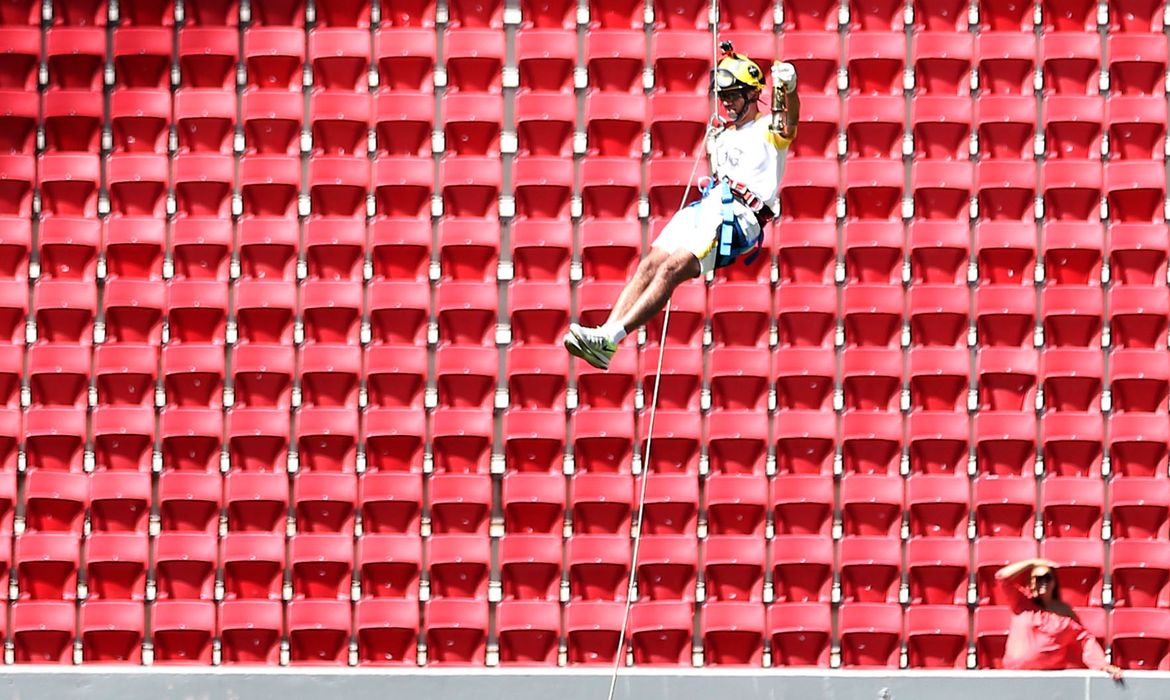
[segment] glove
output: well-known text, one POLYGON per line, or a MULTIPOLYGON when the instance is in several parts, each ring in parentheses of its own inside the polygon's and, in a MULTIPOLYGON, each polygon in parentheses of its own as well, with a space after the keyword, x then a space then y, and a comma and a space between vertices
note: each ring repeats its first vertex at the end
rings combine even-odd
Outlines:
POLYGON ((794 92, 796 89, 797 75, 795 66, 787 62, 778 61, 773 63, 772 71, 773 87, 782 86, 788 92, 794 92))

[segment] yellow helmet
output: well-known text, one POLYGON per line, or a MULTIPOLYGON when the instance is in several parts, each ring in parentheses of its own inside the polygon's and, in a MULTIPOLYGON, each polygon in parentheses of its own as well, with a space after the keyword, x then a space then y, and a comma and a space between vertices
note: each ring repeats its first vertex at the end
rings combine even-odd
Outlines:
POLYGON ((717 91, 737 89, 763 89, 765 86, 763 73, 757 64, 745 56, 734 52, 731 42, 725 41, 721 43, 722 57, 717 66, 715 73, 715 87, 717 91))

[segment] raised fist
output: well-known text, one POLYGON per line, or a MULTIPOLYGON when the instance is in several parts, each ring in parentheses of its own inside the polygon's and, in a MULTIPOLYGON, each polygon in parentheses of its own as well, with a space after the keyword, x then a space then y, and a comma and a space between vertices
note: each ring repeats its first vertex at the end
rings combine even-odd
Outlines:
POLYGON ((783 86, 786 91, 791 92, 795 91, 796 87, 797 75, 795 66, 787 62, 778 61, 773 63, 772 68, 773 87, 783 86))

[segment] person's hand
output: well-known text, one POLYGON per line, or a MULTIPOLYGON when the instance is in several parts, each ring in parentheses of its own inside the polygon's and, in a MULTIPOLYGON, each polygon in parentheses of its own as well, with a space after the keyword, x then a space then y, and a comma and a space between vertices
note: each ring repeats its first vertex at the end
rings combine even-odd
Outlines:
POLYGON ((1103 671, 1107 673, 1113 681, 1121 681, 1123 677, 1123 671, 1119 666, 1111 664, 1104 667, 1103 671))
POLYGON ((773 65, 773 74, 776 86, 782 86, 786 92, 794 92, 796 88, 797 73, 794 65, 787 62, 778 62, 773 65))

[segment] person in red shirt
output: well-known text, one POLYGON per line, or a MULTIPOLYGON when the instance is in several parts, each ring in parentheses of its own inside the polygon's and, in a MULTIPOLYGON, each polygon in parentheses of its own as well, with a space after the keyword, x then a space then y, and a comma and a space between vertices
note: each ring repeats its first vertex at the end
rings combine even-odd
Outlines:
POLYGON ((997 582, 1009 600, 1013 616, 1010 624, 1003 663, 1004 669, 1027 670, 1053 670, 1085 668, 1107 672, 1114 680, 1121 680, 1122 672, 1119 667, 1108 663, 1104 651, 1093 635, 1084 628, 1071 607, 1060 598, 1054 563, 1044 559, 1029 559, 1007 565, 996 573, 997 582))

